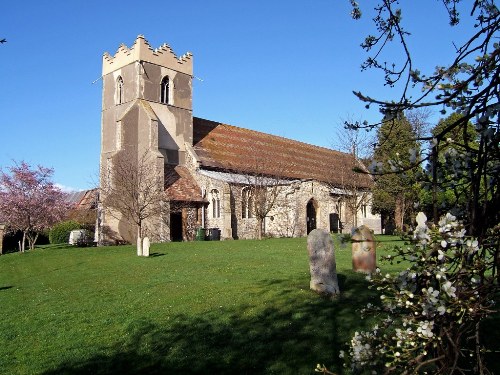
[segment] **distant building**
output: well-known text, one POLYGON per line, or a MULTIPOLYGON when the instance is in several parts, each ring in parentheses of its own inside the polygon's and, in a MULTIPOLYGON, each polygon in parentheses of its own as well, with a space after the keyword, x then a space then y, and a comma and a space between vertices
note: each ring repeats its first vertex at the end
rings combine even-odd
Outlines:
MULTIPOLYGON (((380 217, 371 213, 371 189, 373 182, 368 174, 353 173, 352 168, 365 169, 352 155, 280 137, 194 117, 192 107, 193 56, 189 53, 178 58, 167 44, 153 50, 143 36, 138 36, 132 48, 121 45, 114 56, 105 53, 103 57, 103 83, 101 143, 101 182, 113 175, 113 160, 120 154, 140 156, 144 151, 153 155, 151 167, 158 176, 163 176, 165 191, 169 202, 162 217, 150 221, 147 229, 150 237, 157 241, 180 240, 193 240, 199 228, 204 227, 214 237, 224 239, 255 238, 257 222, 255 215, 258 195, 254 183, 258 179, 260 192, 279 186, 275 205, 266 216, 262 225, 267 236, 303 236, 315 228, 348 232, 354 224, 364 224, 379 233, 381 229, 380 217), (356 212, 349 208, 348 200, 359 199, 356 212)), ((126 221, 103 204, 99 211, 99 234, 103 242, 117 240, 134 241, 135 231, 126 221)))

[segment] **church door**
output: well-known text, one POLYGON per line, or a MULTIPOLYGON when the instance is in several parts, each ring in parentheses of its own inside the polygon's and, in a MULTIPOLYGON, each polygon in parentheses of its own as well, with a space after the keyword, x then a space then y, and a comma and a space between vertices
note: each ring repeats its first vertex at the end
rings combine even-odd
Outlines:
POLYGON ((307 234, 309 234, 312 230, 316 229, 316 210, 315 205, 313 200, 311 199, 307 204, 306 209, 307 219, 306 217, 307 225, 307 234))
POLYGON ((182 213, 180 212, 174 212, 170 214, 170 229, 171 241, 182 241, 183 239, 182 226, 182 213))

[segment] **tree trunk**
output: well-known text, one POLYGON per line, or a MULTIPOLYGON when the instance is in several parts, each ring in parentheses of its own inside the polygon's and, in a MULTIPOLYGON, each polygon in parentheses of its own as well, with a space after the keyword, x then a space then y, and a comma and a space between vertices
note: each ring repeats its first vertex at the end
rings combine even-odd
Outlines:
POLYGON ((23 231, 23 236, 20 248, 20 252, 25 252, 25 247, 26 235, 26 231, 23 231))
POLYGON ((263 236, 263 219, 259 217, 257 217, 257 236, 258 240, 261 240, 263 236))
POLYGON ((138 226, 137 237, 137 254, 138 256, 142 256, 143 255, 142 246, 142 231, 140 223, 138 226))

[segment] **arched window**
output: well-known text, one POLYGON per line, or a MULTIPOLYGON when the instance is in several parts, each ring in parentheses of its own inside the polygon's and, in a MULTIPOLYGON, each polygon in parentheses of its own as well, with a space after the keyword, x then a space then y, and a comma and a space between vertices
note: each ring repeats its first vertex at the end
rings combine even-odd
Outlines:
POLYGON ((211 191, 212 201, 212 217, 215 218, 220 218, 220 199, 218 190, 214 189, 211 191))
POLYGON ((169 100, 170 90, 170 80, 168 76, 166 76, 162 79, 161 84, 161 89, 160 102, 164 104, 170 104, 170 98, 169 100))
POLYGON ((123 80, 121 76, 118 76, 117 81, 116 79, 115 102, 117 104, 122 104, 124 100, 123 95, 124 97, 124 85, 123 80))
POLYGON ((254 206, 252 190, 250 187, 247 187, 242 190, 242 218, 253 218, 253 206, 254 206))

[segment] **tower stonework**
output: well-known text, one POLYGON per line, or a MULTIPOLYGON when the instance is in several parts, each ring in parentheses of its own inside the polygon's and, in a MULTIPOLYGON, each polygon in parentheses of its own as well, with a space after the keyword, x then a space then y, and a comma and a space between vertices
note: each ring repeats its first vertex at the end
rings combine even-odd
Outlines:
MULTIPOLYGON (((178 58, 166 43, 157 49, 152 48, 142 35, 139 35, 130 49, 122 44, 113 57, 107 53, 103 54, 102 75, 103 85, 102 100, 100 179, 102 188, 113 174, 118 159, 134 160, 138 166, 141 158, 147 155, 149 169, 154 175, 164 177, 165 164, 184 166, 186 159, 186 149, 193 141, 192 90, 192 55, 188 53, 178 58)), ((111 211, 103 204, 100 215, 100 242, 106 242, 123 240, 134 243, 136 234, 133 226, 117 213, 111 211)), ((160 241, 169 237, 168 225, 160 225, 161 218, 155 218, 154 226, 153 240, 160 241)), ((164 189, 164 183, 160 183, 159 188, 164 189)), ((100 202, 105 202, 104 196, 100 202)))

